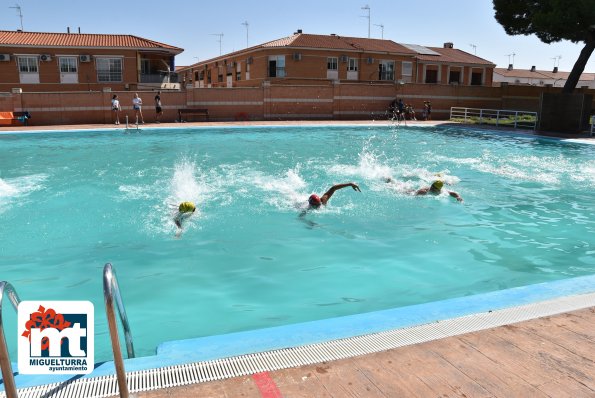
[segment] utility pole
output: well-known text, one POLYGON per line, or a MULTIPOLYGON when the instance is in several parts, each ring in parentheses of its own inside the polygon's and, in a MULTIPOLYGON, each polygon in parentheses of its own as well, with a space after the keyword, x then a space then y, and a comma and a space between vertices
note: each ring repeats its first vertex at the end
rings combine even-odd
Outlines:
POLYGON ((384 25, 382 24, 375 24, 373 25, 377 26, 381 28, 381 37, 383 40, 384 25))
POLYGON ((246 30, 246 48, 250 47, 249 46, 249 39, 248 35, 249 25, 248 21, 245 21, 241 24, 245 26, 246 30))
POLYGON ((223 33, 219 33, 217 34, 210 34, 216 36, 220 37, 219 38, 218 40, 220 49, 220 55, 222 55, 222 48, 221 50, 222 42, 222 38, 224 35, 223 33))
POLYGON ((21 8, 19 4, 15 4, 15 6, 14 7, 10 7, 8 8, 16 9, 20 18, 20 30, 23 31, 23 17, 21 8))
POLYGON ((368 11, 368 15, 366 16, 362 16, 368 19, 368 38, 370 38, 370 29, 371 13, 369 5, 364 5, 366 6, 360 8, 363 10, 367 10, 368 11))

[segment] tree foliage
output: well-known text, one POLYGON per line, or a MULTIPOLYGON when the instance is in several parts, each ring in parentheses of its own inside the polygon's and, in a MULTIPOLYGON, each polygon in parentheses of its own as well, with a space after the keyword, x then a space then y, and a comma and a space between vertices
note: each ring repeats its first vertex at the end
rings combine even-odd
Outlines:
POLYGON ((496 20, 500 23, 508 35, 529 35, 534 34, 543 42, 547 44, 564 40, 568 40, 575 43, 584 42, 585 46, 581 52, 570 74, 562 92, 571 92, 575 88, 582 73, 595 47, 595 0, 493 0, 496 20))

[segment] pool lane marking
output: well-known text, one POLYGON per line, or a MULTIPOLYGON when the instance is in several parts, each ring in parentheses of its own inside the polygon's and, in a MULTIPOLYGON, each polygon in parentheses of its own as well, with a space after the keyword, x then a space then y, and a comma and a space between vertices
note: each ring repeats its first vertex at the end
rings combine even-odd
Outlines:
POLYGON ((283 398, 282 394, 274 381, 270 376, 269 372, 262 372, 251 375, 260 393, 263 398, 283 398))

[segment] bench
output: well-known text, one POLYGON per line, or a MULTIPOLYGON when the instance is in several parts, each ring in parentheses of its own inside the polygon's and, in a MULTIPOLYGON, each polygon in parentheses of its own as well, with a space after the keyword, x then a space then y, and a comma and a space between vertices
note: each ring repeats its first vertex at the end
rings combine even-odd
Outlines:
POLYGON ((208 109, 194 108, 187 108, 183 109, 178 109, 178 119, 179 123, 184 121, 182 117, 184 115, 198 115, 205 116, 207 122, 209 120, 209 116, 208 109))
POLYGON ((8 126, 19 125, 20 122, 24 125, 28 125, 28 121, 31 117, 30 113, 25 111, 26 112, 0 112, 0 125, 6 125, 8 126))

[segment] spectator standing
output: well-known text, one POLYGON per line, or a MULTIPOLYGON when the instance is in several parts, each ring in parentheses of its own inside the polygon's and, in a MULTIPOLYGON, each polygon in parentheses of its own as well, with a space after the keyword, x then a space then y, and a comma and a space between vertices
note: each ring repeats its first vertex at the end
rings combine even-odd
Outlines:
POLYGON ((160 96, 161 92, 159 91, 158 90, 157 94, 154 99, 155 101, 155 109, 156 113, 155 120, 156 123, 160 123, 160 119, 162 115, 163 112, 162 109, 161 97, 160 96))
POLYGON ((142 100, 138 95, 136 92, 133 99, 132 98, 133 108, 135 112, 136 123, 138 124, 139 122, 139 117, 140 115, 141 124, 144 124, 144 121, 142 113, 142 100))
POLYGON ((115 116, 115 124, 118 125, 120 124, 119 117, 119 116, 121 109, 120 103, 118 97, 118 95, 114 94, 111 101, 111 109, 115 116))

